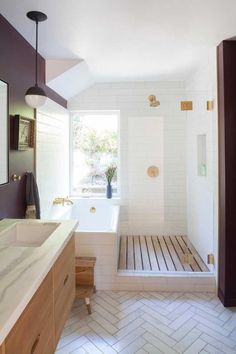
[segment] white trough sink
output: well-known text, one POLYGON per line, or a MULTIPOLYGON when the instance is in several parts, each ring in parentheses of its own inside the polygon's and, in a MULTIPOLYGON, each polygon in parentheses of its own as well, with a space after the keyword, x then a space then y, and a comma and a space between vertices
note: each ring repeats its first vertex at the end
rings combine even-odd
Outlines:
POLYGON ((60 224, 55 222, 18 222, 6 230, 0 233, 0 247, 40 247, 49 237, 56 229, 60 224))

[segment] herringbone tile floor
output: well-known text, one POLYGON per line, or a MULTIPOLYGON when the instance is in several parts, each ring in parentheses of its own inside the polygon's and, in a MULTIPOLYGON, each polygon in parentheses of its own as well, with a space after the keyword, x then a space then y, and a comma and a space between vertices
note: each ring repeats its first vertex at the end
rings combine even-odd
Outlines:
POLYGON ((181 353, 192 354, 203 353, 220 354, 224 353, 229 354, 236 353, 236 308, 226 309, 214 294, 202 293, 186 293, 126 292, 100 291, 93 297, 92 304, 93 315, 88 316, 84 304, 80 301, 75 302, 70 317, 67 322, 57 349, 56 354, 66 354, 70 353, 77 354, 102 354, 113 354, 117 353, 126 354, 136 353, 141 354, 151 353, 156 354, 162 353, 167 354, 181 353))

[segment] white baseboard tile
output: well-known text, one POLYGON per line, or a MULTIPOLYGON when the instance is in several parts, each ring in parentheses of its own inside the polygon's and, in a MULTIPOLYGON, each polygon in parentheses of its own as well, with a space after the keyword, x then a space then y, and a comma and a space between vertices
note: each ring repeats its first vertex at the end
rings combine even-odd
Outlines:
POLYGON ((160 291, 183 292, 207 292, 216 293, 216 285, 214 276, 206 277, 163 277, 165 276, 159 277, 153 277, 146 276, 142 277, 136 276, 122 276, 116 275, 112 276, 106 275, 100 275, 95 277, 96 284, 97 290, 110 290, 145 291, 160 291))

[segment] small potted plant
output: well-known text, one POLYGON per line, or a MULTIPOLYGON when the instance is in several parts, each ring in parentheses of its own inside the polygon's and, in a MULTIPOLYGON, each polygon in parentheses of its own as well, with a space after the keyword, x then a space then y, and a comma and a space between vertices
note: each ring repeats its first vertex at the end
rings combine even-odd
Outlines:
POLYGON ((116 173, 117 168, 113 166, 112 166, 108 168, 105 173, 107 181, 107 191, 106 195, 108 199, 112 198, 112 188, 111 184, 112 180, 116 173))

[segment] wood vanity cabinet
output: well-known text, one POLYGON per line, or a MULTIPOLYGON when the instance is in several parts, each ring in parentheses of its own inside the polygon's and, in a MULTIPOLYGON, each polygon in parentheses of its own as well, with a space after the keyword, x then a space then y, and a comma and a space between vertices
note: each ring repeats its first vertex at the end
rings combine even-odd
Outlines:
POLYGON ((53 272, 51 270, 46 277, 22 314, 5 341, 5 354, 21 354, 25 353, 34 354, 54 353, 54 342, 53 319, 53 272))
POLYGON ((73 302, 75 298, 75 251, 74 236, 69 242, 62 253, 59 257, 54 265, 54 306, 55 328, 55 339, 57 344, 59 339, 73 302))
POLYGON ((14 326, 0 348, 0 354, 54 354, 59 339, 75 297, 75 241, 73 236, 69 241, 38 289, 14 326))

